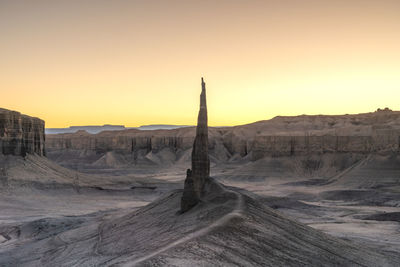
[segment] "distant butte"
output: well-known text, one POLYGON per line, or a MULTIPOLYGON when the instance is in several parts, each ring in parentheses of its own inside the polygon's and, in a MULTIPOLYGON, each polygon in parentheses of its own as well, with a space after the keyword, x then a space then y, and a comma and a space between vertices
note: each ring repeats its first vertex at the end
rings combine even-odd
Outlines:
POLYGON ((209 177, 210 169, 210 163, 208 149, 208 120, 207 115, 206 92, 205 81, 201 78, 202 91, 200 97, 200 108, 198 116, 198 122, 196 130, 196 134, 193 146, 192 155, 192 169, 188 169, 184 185, 184 190, 181 202, 181 211, 183 212, 187 211, 198 203, 204 191, 204 184, 209 177))

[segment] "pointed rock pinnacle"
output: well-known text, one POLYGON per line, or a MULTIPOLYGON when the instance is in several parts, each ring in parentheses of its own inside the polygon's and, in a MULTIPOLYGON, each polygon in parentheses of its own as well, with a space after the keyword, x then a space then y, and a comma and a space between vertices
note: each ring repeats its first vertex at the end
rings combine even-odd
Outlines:
POLYGON ((192 155, 192 169, 187 169, 187 176, 185 181, 184 190, 181 202, 181 211, 185 212, 198 203, 202 195, 205 181, 208 179, 210 171, 210 163, 208 151, 208 125, 205 82, 203 78, 201 78, 202 91, 200 97, 200 108, 198 116, 198 122, 196 130, 196 135, 193 146, 192 155))

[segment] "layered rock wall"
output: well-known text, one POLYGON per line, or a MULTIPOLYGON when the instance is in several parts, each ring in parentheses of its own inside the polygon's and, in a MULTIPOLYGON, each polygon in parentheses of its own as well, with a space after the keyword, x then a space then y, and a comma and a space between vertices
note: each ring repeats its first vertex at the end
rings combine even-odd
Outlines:
POLYGON ((128 130, 124 131, 119 131, 96 134, 92 135, 85 132, 80 132, 73 134, 67 134, 47 135, 47 139, 46 142, 48 149, 56 149, 93 150, 99 152, 114 151, 127 152, 131 152, 137 149, 145 149, 149 151, 156 151, 165 148, 180 149, 184 150, 190 148, 193 142, 194 136, 174 136, 177 134, 175 130, 171 130, 171 132, 163 131, 159 132, 151 131, 128 130))
MULTIPOLYGON (((313 153, 366 153, 382 151, 400 152, 400 112, 378 112, 354 115, 330 116, 313 116, 279 117, 269 120, 246 125, 232 127, 208 128, 208 149, 213 158, 225 160, 247 157, 254 160, 267 156, 283 156, 313 153)), ((131 152, 139 149, 149 151, 156 152, 165 148, 169 148, 173 151, 191 150, 197 130, 193 127, 170 130, 157 130, 149 131, 131 130, 103 132, 95 135, 82 132, 71 134, 48 135, 46 141, 46 148, 54 150, 72 149, 77 150, 114 151, 131 152)))
POLYGON ((27 154, 37 154, 41 156, 45 155, 45 135, 44 131, 45 123, 43 120, 25 115, 18 112, 4 109, 0 109, 0 153, 6 155, 11 155, 24 156, 27 154))
POLYGON ((282 156, 301 155, 313 153, 335 153, 339 152, 356 153, 360 153, 364 154, 374 152, 385 151, 400 152, 400 131, 391 131, 385 134, 375 134, 368 136, 292 136, 259 136, 255 137, 251 150, 252 152, 252 159, 256 160, 266 156, 282 156))
MULTIPOLYGON (((246 138, 232 137, 231 134, 223 135, 216 131, 214 136, 210 137, 209 149, 212 154, 217 154, 223 150, 223 157, 229 157, 234 155, 238 155, 244 157, 251 153, 251 159, 255 160, 265 156, 284 156, 300 154, 313 153, 345 152, 366 153, 388 150, 398 152, 400 148, 400 133, 396 131, 385 134, 366 136, 257 136, 246 138)), ((77 135, 79 134, 47 136, 46 145, 48 149, 57 150, 73 149, 74 150, 91 150, 99 152, 114 151, 129 153, 141 149, 149 151, 157 152, 165 148, 170 148, 177 151, 187 150, 191 148, 194 140, 194 135, 183 137, 175 136, 153 136, 149 131, 148 136, 122 135, 113 137, 109 136, 93 135, 77 135)))
POLYGON ((268 155, 275 156, 286 156, 313 153, 343 152, 366 153, 372 151, 373 145, 373 138, 370 136, 260 136, 255 138, 253 146, 253 161, 268 155))

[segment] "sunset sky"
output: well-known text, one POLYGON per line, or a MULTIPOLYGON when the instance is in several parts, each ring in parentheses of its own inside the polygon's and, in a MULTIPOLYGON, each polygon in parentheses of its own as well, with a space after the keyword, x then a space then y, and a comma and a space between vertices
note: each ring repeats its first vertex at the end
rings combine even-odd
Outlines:
POLYGON ((303 0, 249 1, 226 0, 138 1, 80 1, 0 0, 0 107, 14 110, 44 119, 47 127, 66 127, 73 125, 121 124, 132 127, 147 124, 195 124, 197 116, 200 90, 200 78, 204 75, 207 86, 209 124, 215 126, 243 124, 270 118, 279 115, 362 113, 386 107, 400 111, 400 1, 303 0))

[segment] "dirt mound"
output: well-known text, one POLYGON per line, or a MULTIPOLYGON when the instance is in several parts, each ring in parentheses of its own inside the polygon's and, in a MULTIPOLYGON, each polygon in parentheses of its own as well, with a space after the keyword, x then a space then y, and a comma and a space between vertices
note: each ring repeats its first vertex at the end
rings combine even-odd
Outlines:
POLYGON ((122 155, 120 155, 114 152, 106 152, 102 157, 93 163, 94 166, 105 167, 119 167, 123 166, 127 164, 127 162, 122 155))
POLYGON ((183 214, 179 212, 180 208, 181 190, 176 190, 144 207, 132 212, 109 215, 97 216, 80 220, 76 218, 69 221, 70 225, 65 227, 65 232, 58 226, 62 221, 43 221, 31 223, 22 226, 25 238, 31 236, 32 241, 17 245, 18 240, 0 250, 0 265, 26 265, 37 266, 71 265, 88 266, 98 265, 107 266, 111 265, 126 266, 140 265, 161 266, 212 265, 272 266, 297 266, 301 265, 324 266, 399 266, 400 257, 389 258, 374 251, 333 237, 294 221, 267 207, 247 194, 233 188, 228 189, 211 179, 206 185, 206 196, 200 204, 183 214), (44 224, 50 224, 45 233, 30 235, 27 231, 35 232, 44 224))

